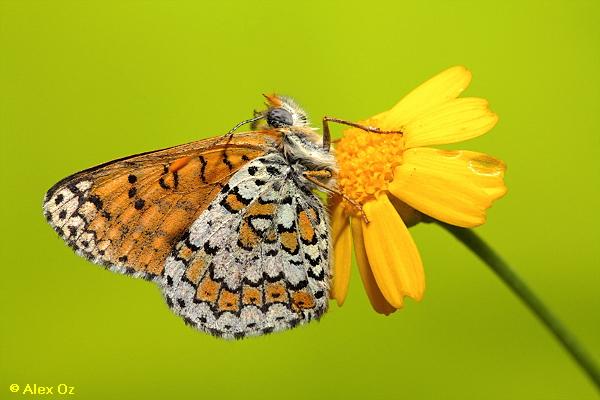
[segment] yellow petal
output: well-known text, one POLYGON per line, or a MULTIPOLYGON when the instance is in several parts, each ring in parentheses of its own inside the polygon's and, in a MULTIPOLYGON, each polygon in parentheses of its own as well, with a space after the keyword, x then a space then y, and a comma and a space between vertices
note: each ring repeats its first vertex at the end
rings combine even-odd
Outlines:
POLYGON ((408 229, 422 221, 422 213, 416 210, 412 207, 395 197, 391 196, 389 199, 392 204, 405 224, 408 229))
POLYGON ((412 207, 436 219, 458 226, 471 227, 484 224, 486 215, 486 209, 490 207, 492 202, 506 193, 506 188, 503 181, 505 166, 503 162, 485 154, 468 151, 449 151, 426 148, 409 149, 404 153, 403 164, 395 169, 393 181, 389 184, 388 189, 392 194, 412 207))
POLYGON ((489 109, 487 100, 478 98, 459 98, 439 105, 401 127, 405 140, 405 147, 410 148, 451 143, 462 141, 479 136, 487 132, 497 123, 498 116, 489 109))
POLYGON ((462 66, 454 66, 440 73, 419 86, 407 95, 390 110, 373 117, 373 121, 379 121, 376 126, 386 129, 396 129, 403 126, 425 112, 435 107, 458 97, 463 90, 468 86, 471 80, 471 72, 462 66))
POLYGON ((377 283, 383 295, 390 304, 398 309, 403 303, 403 296, 408 296, 418 300, 422 299, 425 283, 421 259, 415 244, 405 225, 386 195, 382 193, 375 200, 367 202, 364 206, 364 211, 369 221, 368 224, 362 221, 364 240, 367 256, 377 283))
POLYGON ((332 285, 331 290, 330 297, 336 300, 338 306, 342 306, 345 300, 347 294, 351 268, 351 253, 352 241, 349 222, 349 216, 345 215, 343 205, 339 202, 333 201, 332 206, 331 215, 332 237, 334 249, 334 259, 332 285))
POLYGON ((356 258, 362 282, 373 309, 377 312, 383 314, 388 315, 396 311, 396 308, 388 303, 382 294, 374 278, 367 256, 364 243, 364 239, 362 229, 362 225, 360 219, 352 218, 351 226, 356 258))

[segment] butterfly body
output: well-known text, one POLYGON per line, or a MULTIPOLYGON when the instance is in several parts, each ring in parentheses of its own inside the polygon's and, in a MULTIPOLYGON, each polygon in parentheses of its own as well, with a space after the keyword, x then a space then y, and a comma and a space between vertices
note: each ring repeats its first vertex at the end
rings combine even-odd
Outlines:
POLYGON ((321 140, 297 113, 295 103, 286 102, 287 98, 273 98, 271 110, 275 110, 266 129, 201 141, 117 160, 76 174, 59 182, 48 191, 44 203, 45 217, 63 239, 82 256, 109 269, 154 281, 159 285, 169 307, 189 324, 201 330, 223 338, 242 338, 287 329, 320 317, 327 309, 331 263, 330 232, 327 212, 313 189, 333 187, 336 168, 333 154, 322 146, 321 140), (297 124, 288 127, 286 121, 297 124))

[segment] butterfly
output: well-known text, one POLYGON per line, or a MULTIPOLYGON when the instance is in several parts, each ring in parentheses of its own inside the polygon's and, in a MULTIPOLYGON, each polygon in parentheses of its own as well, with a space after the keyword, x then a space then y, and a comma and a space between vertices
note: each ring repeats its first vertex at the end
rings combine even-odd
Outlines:
POLYGON ((328 121, 339 122, 369 130, 378 129, 328 117, 324 117, 324 132, 322 137, 310 127, 305 113, 294 100, 286 96, 268 95, 267 109, 238 124, 226 135, 118 159, 77 173, 58 182, 46 194, 43 207, 46 220, 77 254, 110 270, 155 282, 160 288, 168 306, 189 325, 218 337, 236 339, 285 330, 321 317, 327 311, 332 260, 331 238, 328 212, 314 190, 337 194, 335 179, 337 168, 330 140, 328 121), (236 129, 250 121, 256 130, 233 134, 236 129))

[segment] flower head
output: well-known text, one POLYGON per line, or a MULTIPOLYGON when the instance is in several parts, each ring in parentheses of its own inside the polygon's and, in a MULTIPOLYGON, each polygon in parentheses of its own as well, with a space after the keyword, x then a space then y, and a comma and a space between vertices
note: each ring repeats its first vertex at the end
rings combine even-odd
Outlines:
POLYGON ((400 131, 400 134, 375 133, 355 128, 348 129, 336 146, 336 154, 340 168, 338 182, 341 192, 348 198, 361 205, 367 221, 346 201, 336 197, 330 199, 335 257, 332 296, 341 306, 345 300, 350 272, 352 240, 361 277, 370 301, 377 312, 388 314, 402 307, 405 295, 419 301, 424 293, 425 282, 421 258, 407 228, 427 217, 462 227, 473 227, 485 223, 486 211, 494 201, 507 192, 503 181, 505 166, 503 162, 485 154, 462 150, 455 151, 441 150, 428 147, 462 141, 484 134, 496 124, 497 117, 488 107, 487 100, 476 98, 457 98, 470 82, 471 74, 465 67, 457 66, 440 73, 411 92, 391 109, 365 120, 361 124, 378 128, 383 131, 400 131))

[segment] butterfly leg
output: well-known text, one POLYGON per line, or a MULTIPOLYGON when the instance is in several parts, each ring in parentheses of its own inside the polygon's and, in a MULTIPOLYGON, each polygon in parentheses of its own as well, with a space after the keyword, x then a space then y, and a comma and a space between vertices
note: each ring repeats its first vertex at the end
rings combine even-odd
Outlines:
POLYGON ((361 129, 368 132, 372 132, 382 134, 404 134, 400 131, 389 131, 381 130, 380 128, 356 123, 349 121, 327 116, 323 116, 323 148, 326 150, 330 150, 331 138, 329 127, 329 122, 334 122, 340 124, 349 126, 361 129))
POLYGON ((312 170, 304 171, 303 175, 305 179, 319 187, 324 191, 328 193, 334 194, 341 197, 351 205, 361 216, 366 223, 370 223, 362 207, 359 203, 352 199, 347 196, 343 193, 337 188, 331 187, 327 185, 320 181, 320 179, 328 179, 332 177, 331 171, 323 169, 324 170, 312 170))

